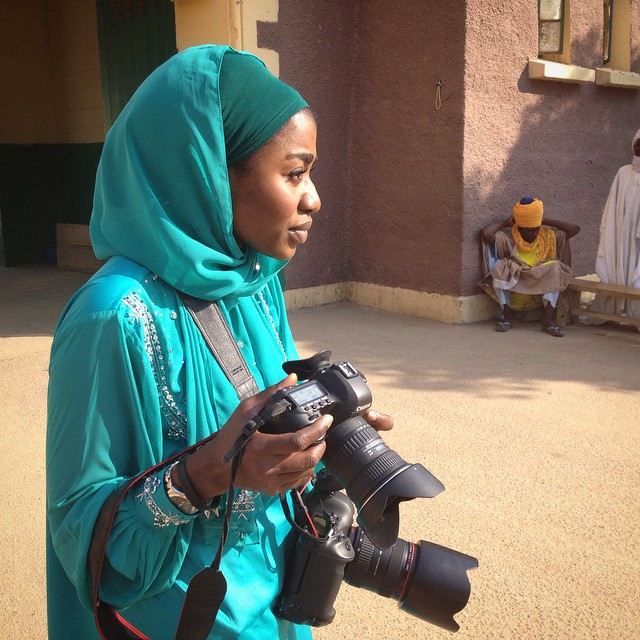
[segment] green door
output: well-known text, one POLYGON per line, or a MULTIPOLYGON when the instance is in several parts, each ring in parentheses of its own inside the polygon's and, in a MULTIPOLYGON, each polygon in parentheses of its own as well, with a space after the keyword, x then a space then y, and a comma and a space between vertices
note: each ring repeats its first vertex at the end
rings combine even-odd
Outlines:
POLYGON ((106 130, 110 127, 126 103, 141 83, 154 69, 176 53, 175 17, 174 6, 172 0, 96 0, 102 86, 106 130))

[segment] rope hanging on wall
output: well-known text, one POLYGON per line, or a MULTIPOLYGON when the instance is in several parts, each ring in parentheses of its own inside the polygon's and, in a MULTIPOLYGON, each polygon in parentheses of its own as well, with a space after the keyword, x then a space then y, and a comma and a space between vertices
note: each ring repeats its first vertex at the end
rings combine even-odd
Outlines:
POLYGON ((440 80, 436 80, 435 84, 436 84, 435 107, 435 108, 438 112, 440 110, 442 105, 441 98, 441 88, 444 83, 444 81, 440 80))

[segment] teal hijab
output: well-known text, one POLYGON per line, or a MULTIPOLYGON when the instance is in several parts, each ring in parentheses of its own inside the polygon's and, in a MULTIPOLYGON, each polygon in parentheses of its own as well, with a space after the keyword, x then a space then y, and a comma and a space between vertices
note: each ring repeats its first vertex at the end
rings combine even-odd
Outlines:
POLYGON ((209 300, 223 300, 232 307, 239 298, 258 292, 287 263, 258 253, 249 246, 240 247, 233 236, 232 206, 227 167, 241 161, 262 146, 296 113, 308 106, 298 92, 272 75, 257 57, 222 46, 206 45, 191 48, 177 54, 153 72, 138 89, 108 133, 98 169, 90 229, 95 254, 101 259, 122 255, 144 266, 180 291, 209 300))

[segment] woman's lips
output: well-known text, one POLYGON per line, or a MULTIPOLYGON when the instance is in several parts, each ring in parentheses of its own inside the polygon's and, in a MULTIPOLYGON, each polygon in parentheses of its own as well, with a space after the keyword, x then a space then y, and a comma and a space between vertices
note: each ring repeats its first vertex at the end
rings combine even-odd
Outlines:
POLYGON ((308 232, 312 225, 312 221, 310 220, 303 224, 289 229, 289 233, 293 238, 296 242, 301 244, 307 241, 308 236, 308 232))

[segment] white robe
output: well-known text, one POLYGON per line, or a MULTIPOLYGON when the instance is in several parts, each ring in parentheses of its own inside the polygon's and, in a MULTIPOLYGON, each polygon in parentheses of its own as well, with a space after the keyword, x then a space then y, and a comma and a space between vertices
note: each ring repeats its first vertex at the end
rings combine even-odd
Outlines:
MULTIPOLYGON (((600 239, 596 262, 596 271, 601 281, 605 283, 640 288, 640 172, 632 165, 625 165, 618 172, 613 182, 604 209, 600 229, 600 239)), ((608 313, 619 313, 625 310, 625 299, 598 295, 590 306, 590 310, 608 313)), ((626 301, 626 313, 628 317, 640 318, 640 301, 626 301)))

